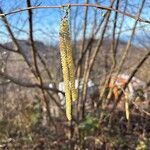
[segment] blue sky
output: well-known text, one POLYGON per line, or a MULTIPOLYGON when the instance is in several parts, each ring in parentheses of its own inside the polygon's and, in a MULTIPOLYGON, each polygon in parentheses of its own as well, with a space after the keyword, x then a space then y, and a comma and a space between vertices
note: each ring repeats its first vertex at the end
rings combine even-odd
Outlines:
MULTIPOLYGON (((54 43, 58 41, 59 25, 60 20, 62 15, 63 15, 63 11, 59 9, 37 9, 33 11, 34 36, 35 40, 45 41, 43 42, 48 43, 54 43)), ((20 13, 14 14, 7 17, 13 31, 14 31, 16 38, 21 39, 25 39, 29 38, 27 33, 28 31, 27 12, 22 12, 20 13)), ((16 9, 20 8, 24 8, 26 7, 25 0, 0 0, 1 6, 1 7, 5 13, 10 12, 16 9)), ((69 3, 76 3, 77 0, 32 0, 32 5, 59 5, 69 3)), ((128 8, 128 12, 132 13, 132 14, 136 13, 137 9, 139 9, 134 6, 136 3, 137 5, 142 1, 140 0, 128 0, 129 3, 128 8)), ((93 18, 92 17, 93 12, 94 14, 95 8, 89 8, 88 20, 88 24, 87 37, 90 35, 92 23, 93 18)), ((7 42, 9 39, 8 35, 6 32, 2 22, 0 21, 1 28, 0 29, 1 42, 7 42)), ((150 16, 148 8, 150 4, 149 0, 146 1, 146 6, 143 11, 142 16, 142 18, 149 20, 150 20, 150 16)), ((125 17, 124 30, 131 28, 134 22, 134 20, 127 17, 125 17)), ((77 21, 77 25, 81 26, 82 21, 83 17, 83 7, 80 7, 78 13, 77 21)), ((71 18, 74 22, 74 13, 76 8, 74 7, 72 8, 71 9, 71 18)), ((106 6, 109 4, 107 0, 100 0, 100 4, 106 6)), ((124 32, 123 39, 127 39, 130 34, 130 31, 126 32, 124 32)), ((98 16, 100 21, 100 14, 104 12, 103 11, 97 10, 98 16)), ((121 6, 123 6, 126 0, 122 0, 121 2, 121 6)), ((84 0, 78 0, 80 4, 81 3, 84 3, 84 0)), ((149 27, 144 28, 149 32, 150 32, 149 27)), ((81 32, 79 29, 79 38, 82 33, 82 29, 81 32)), ((139 36, 144 34, 141 34, 139 30, 137 34, 139 36)), ((90 3, 95 3, 95 0, 91 0, 90 3)), ((110 27, 110 31, 107 32, 111 34, 111 29, 110 27)), ((74 29, 72 29, 72 32, 74 32, 74 29)), ((144 25, 140 23, 139 25, 144 25)))

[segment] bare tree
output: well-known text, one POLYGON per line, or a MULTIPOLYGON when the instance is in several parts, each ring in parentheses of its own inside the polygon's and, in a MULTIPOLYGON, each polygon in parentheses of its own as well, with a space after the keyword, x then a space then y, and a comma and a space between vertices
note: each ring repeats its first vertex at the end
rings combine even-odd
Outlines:
MULTIPOLYGON (((149 78, 149 73, 148 68, 150 63, 149 58, 150 55, 149 42, 150 37, 148 33, 149 31, 150 21, 149 17, 146 13, 150 4, 147 0, 141 0, 132 4, 131 1, 112 0, 104 1, 95 0, 92 4, 90 0, 85 0, 82 4, 79 0, 69 3, 64 3, 60 1, 50 2, 35 0, 22 0, 19 2, 11 2, 9 7, 5 1, 1 0, 0 13, 1 18, 0 23, 1 27, 0 32, 0 36, 4 39, 0 44, 0 90, 1 96, 0 109, 0 119, 10 118, 13 113, 14 118, 20 115, 20 120, 23 122, 22 116, 29 116, 26 111, 29 106, 36 109, 35 104, 40 106, 38 110, 40 116, 35 124, 41 122, 43 127, 48 126, 50 131, 54 131, 59 135, 59 129, 66 128, 63 130, 68 132, 63 136, 70 141, 70 148, 74 148, 76 144, 78 149, 85 149, 86 141, 89 138, 87 133, 82 131, 82 124, 90 115, 100 123, 95 128, 101 129, 107 121, 111 122, 119 106, 120 102, 125 101, 125 93, 129 85, 134 77, 140 78, 147 83, 150 79, 145 79, 145 77, 149 78), (69 17, 71 36, 73 55, 74 60, 78 95, 77 101, 72 103, 72 121, 66 125, 65 106, 65 90, 60 87, 63 80, 59 49, 59 25, 61 18, 69 12, 69 17), (113 92, 117 79, 120 74, 128 73, 128 78, 117 98, 114 101, 113 92), (110 88, 108 87, 114 76, 113 86, 110 88), (110 103, 113 103, 113 105, 110 110, 110 103), (73 141, 79 141, 77 144, 73 141), (91 80, 92 85, 89 84, 91 80)), ((149 116, 149 112, 144 110, 138 109, 143 113, 149 116)), ((98 137, 100 132, 94 135, 98 137)), ((133 98, 130 103, 134 102, 133 98)), ((93 138, 96 142, 96 137, 93 138)))

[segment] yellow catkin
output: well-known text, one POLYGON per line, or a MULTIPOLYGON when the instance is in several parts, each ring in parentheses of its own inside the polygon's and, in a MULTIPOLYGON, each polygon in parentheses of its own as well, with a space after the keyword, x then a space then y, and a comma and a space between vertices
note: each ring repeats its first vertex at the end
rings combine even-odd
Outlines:
POLYGON ((126 119, 129 120, 129 105, 128 94, 129 93, 125 92, 125 109, 126 115, 126 119))
POLYGON ((68 19, 64 19, 63 22, 65 27, 65 31, 64 32, 66 33, 65 36, 66 49, 67 53, 67 61, 69 70, 70 86, 72 96, 72 100, 75 101, 77 99, 77 95, 75 87, 75 72, 73 60, 72 54, 71 41, 69 27, 68 19))
POLYGON ((61 20, 60 27, 60 50, 61 60, 62 68, 64 83, 65 92, 66 104, 66 115, 69 121, 70 119, 71 121, 71 96, 69 76, 69 70, 67 61, 67 57, 66 42, 66 24, 64 20, 65 19, 61 20))

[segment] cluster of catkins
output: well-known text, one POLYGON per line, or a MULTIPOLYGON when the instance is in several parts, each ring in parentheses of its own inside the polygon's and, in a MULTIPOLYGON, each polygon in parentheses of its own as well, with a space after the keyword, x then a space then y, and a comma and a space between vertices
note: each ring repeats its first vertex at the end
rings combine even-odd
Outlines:
POLYGON ((72 117, 71 112, 72 111, 71 104, 73 100, 74 102, 77 98, 77 95, 75 87, 75 78, 74 76, 75 72, 73 60, 72 53, 71 43, 70 32, 69 27, 68 18, 64 17, 61 21, 60 26, 60 50, 61 60, 63 76, 65 92, 66 104, 66 115, 69 121, 72 117))

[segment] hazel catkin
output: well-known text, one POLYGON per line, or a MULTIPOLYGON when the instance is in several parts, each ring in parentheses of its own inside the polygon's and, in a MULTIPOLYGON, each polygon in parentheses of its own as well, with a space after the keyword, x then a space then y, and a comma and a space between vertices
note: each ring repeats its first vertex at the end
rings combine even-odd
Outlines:
POLYGON ((67 60, 67 56, 66 41, 67 40, 66 37, 67 32, 66 31, 66 25, 67 25, 65 20, 63 19, 62 18, 60 25, 60 50, 61 60, 62 68, 64 83, 65 92, 66 104, 66 115, 69 121, 70 119, 71 121, 71 100, 72 102, 71 97, 70 82, 69 73, 69 69, 67 60))
POLYGON ((64 23, 65 29, 65 34, 66 32, 65 37, 66 46, 67 56, 67 60, 69 71, 70 88, 71 89, 72 99, 74 102, 77 98, 77 95, 75 87, 75 71, 74 66, 72 53, 71 42, 69 27, 68 21, 66 18, 63 23, 64 23))

